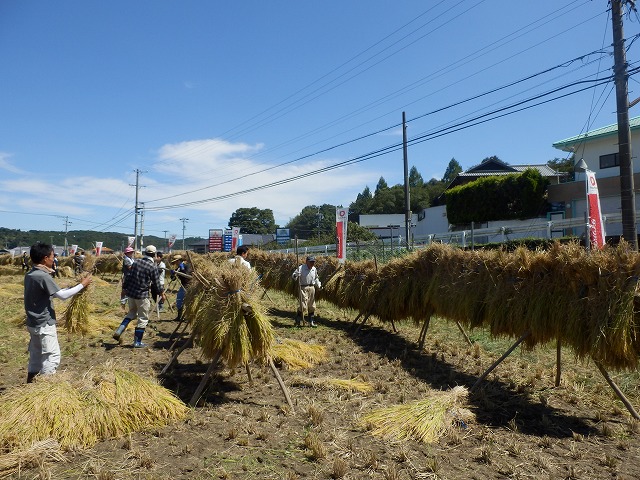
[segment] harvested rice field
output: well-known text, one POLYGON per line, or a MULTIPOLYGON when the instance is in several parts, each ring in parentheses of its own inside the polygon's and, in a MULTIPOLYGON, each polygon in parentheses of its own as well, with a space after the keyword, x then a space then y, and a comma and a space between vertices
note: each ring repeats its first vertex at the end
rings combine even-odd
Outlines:
MULTIPOLYGON (((81 308, 88 318, 82 325, 58 329, 62 353, 59 381, 65 384, 47 391, 47 380, 25 386, 28 336, 23 324, 22 277, 18 269, 0 276, 0 402, 3 420, 9 417, 13 399, 30 393, 68 414, 55 425, 69 425, 59 439, 30 437, 30 446, 0 420, 0 478, 47 479, 454 479, 637 479, 640 475, 640 424, 617 398, 592 361, 563 348, 561 384, 556 388, 556 342, 535 344, 532 349, 518 347, 475 391, 470 390, 480 375, 514 343, 515 338, 492 338, 485 329, 463 327, 473 344, 469 345, 455 322, 438 318, 431 319, 422 351, 417 346, 421 328, 408 321, 382 323, 372 317, 361 329, 354 329, 355 311, 336 308, 319 294, 317 328, 294 328, 296 299, 275 289, 257 297, 273 331, 272 358, 291 398, 291 409, 268 362, 251 362, 248 367, 219 365, 194 408, 186 408, 211 362, 200 347, 184 349, 164 374, 160 374, 174 353, 175 312, 153 313, 144 340, 148 348, 132 349, 133 323, 124 334, 121 345, 110 336, 123 317, 117 273, 98 274, 81 308), (111 398, 121 399, 103 409, 97 408, 111 398), (86 434, 74 444, 74 432, 86 434)), ((640 410, 640 372, 608 370, 636 410, 640 410)), ((39 428, 45 415, 40 405, 36 420, 23 413, 21 418, 39 428)), ((178 329, 179 347, 191 331, 178 329)), ((67 305, 57 301, 56 310, 60 319, 67 305)), ((61 287, 73 284, 71 277, 57 280, 61 287)), ((17 429, 23 436, 34 435, 30 428, 17 429)), ((175 290, 170 290, 169 299, 175 302, 175 290)))

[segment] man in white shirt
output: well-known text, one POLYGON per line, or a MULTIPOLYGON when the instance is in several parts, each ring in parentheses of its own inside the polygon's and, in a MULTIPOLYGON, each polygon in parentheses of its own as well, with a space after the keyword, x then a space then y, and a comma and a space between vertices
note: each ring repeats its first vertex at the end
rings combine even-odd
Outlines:
POLYGON ((311 327, 316 327, 315 320, 315 308, 316 310, 315 298, 316 288, 321 290, 321 285, 315 265, 316 260, 314 256, 308 256, 304 264, 300 265, 293 273, 292 278, 298 282, 299 288, 299 298, 300 300, 295 321, 295 326, 301 326, 301 318, 304 308, 308 313, 308 322, 311 327))
POLYGON ((251 270, 251 265, 246 259, 248 255, 249 249, 247 246, 238 246, 236 252, 236 256, 228 261, 237 265, 241 265, 251 270))

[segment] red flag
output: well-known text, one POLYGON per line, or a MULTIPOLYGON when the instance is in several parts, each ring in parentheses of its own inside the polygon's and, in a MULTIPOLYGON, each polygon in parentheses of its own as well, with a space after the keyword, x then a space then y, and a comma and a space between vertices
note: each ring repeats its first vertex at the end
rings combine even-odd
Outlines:
POLYGON ((604 247, 605 243, 605 234, 600 205, 599 194, 594 171, 586 170, 587 193, 588 213, 589 235, 589 240, 591 248, 596 248, 600 249, 604 247))

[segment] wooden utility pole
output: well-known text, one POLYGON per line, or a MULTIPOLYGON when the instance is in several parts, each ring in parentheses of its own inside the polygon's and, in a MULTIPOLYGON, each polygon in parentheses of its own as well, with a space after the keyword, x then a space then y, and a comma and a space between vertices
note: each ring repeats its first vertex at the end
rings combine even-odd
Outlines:
POLYGON ((407 136, 406 117, 405 112, 402 113, 403 135, 403 152, 404 174, 404 184, 405 206, 405 237, 407 248, 408 250, 410 247, 410 231, 411 221, 410 198, 410 190, 408 170, 407 136))
POLYGON ((622 228, 623 237, 631 246, 634 251, 638 251, 633 166, 631 156, 631 139, 629 119, 628 84, 628 78, 626 56, 624 48, 624 43, 622 13, 622 4, 630 3, 633 8, 633 0, 611 0, 612 10, 613 39, 614 53, 614 74, 616 89, 617 118, 619 153, 618 153, 620 173, 622 228))

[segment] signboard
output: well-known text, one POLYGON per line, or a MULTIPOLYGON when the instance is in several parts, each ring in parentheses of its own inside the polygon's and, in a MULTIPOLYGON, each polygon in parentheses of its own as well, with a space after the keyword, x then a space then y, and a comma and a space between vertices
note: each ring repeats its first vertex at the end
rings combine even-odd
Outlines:
POLYGON ((223 251, 223 229, 209 229, 209 240, 208 244, 209 248, 209 251, 223 251))
POLYGON ((103 243, 104 242, 100 242, 96 241, 95 243, 96 249, 96 256, 100 256, 102 251, 103 243))
POLYGON ((176 234, 172 234, 168 240, 168 248, 171 249, 175 243, 177 236, 176 234))
POLYGON ((336 207, 336 225, 337 239, 336 248, 337 256, 339 263, 344 263, 346 260, 347 226, 348 222, 348 209, 339 207, 336 207))
POLYGON ((227 252, 231 252, 232 250, 233 239, 232 238, 232 230, 230 229, 225 229, 223 238, 222 251, 227 252))
POLYGON ((234 251, 234 253, 239 245, 239 239, 240 235, 239 230, 240 232, 240 227, 231 227, 232 240, 231 249, 230 251, 234 251))
POLYGON ((280 228, 276 230, 276 242, 280 245, 287 244, 290 240, 290 229, 280 228))

